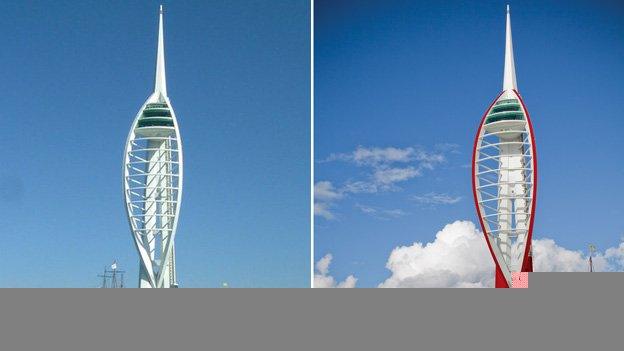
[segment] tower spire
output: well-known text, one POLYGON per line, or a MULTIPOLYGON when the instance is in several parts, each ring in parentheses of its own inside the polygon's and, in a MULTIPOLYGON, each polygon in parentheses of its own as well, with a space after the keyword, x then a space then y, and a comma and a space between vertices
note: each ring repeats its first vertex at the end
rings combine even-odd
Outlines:
POLYGON ((159 18, 159 26, 158 41, 157 58, 155 80, 155 87, 154 89, 155 93, 159 92, 163 94, 161 95, 167 96, 166 78, 165 71, 164 41, 163 28, 163 7, 164 6, 160 5, 159 18))
POLYGON ((511 25, 509 5, 507 5, 506 22, 506 35, 505 54, 504 75, 503 90, 517 89, 513 49, 512 38, 511 25))

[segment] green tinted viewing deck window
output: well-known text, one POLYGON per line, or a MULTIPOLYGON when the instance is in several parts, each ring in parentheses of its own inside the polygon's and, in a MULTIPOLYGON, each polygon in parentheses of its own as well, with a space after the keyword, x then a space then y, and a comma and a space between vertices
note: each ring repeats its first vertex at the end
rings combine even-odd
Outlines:
POLYGON ((151 103, 147 104, 138 122, 138 127, 152 127, 156 126, 167 127, 173 127, 173 120, 171 116, 171 112, 168 107, 166 103, 151 103))
POLYGON ((517 99, 505 99, 497 102, 494 106, 490 111, 486 119, 486 124, 500 121, 505 120, 524 120, 524 114, 520 104, 517 99))

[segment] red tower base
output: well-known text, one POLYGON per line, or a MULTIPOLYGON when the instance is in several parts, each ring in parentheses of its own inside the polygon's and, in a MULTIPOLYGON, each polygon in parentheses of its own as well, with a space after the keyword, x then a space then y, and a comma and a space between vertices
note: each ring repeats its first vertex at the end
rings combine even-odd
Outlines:
POLYGON ((521 271, 524 272, 533 272, 533 268, 532 255, 528 254, 527 258, 524 263, 521 271))
POLYGON ((496 265, 495 284, 495 288, 509 288, 509 286, 505 277, 502 271, 498 265, 496 265))
MULTIPOLYGON (((502 271, 498 265, 496 265, 495 282, 495 288, 510 288, 509 284, 508 284, 502 271)), ((522 267, 521 272, 533 272, 533 268, 532 255, 528 255, 526 260, 524 262, 522 267)))

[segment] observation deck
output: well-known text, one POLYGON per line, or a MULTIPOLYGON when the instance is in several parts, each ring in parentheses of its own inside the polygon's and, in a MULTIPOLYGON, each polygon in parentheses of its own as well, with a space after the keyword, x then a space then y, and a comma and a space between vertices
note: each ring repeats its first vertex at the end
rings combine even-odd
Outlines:
POLYGON ((158 102, 156 103, 149 103, 146 105, 139 118, 135 130, 137 134, 147 136, 168 136, 175 132, 174 122, 171 110, 167 104, 162 102, 158 102))
POLYGON ((524 120, 524 114, 522 108, 518 99, 504 99, 499 101, 492 107, 487 116, 485 124, 488 124, 501 121, 514 120, 524 120))

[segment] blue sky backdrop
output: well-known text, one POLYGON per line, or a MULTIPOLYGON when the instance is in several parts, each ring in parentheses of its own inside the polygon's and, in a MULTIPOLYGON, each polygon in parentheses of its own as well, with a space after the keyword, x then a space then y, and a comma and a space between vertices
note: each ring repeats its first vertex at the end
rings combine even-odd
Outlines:
MULTIPOLYGON (((156 53, 158 1, 16 1, 2 4, 0 27, 2 37, 0 89, 3 103, 0 145, 4 159, 0 172, 0 258, 0 286, 39 287, 96 287, 100 282, 97 275, 116 258, 126 273, 126 286, 137 285, 138 258, 133 245, 122 199, 122 156, 127 134, 136 113, 153 89, 156 53)), ((165 44, 169 95, 179 120, 185 155, 185 185, 176 245, 179 282, 182 287, 219 287, 224 281, 233 287, 309 286, 309 227, 310 13, 307 1, 270 2, 258 1, 166 1, 165 6, 165 44)))
POLYGON ((434 242, 436 232, 455 220, 477 221, 472 196, 469 167, 475 133, 483 113, 502 88, 505 29, 505 5, 510 2, 517 82, 534 124, 538 157, 539 183, 534 238, 550 238, 569 251, 585 250, 591 242, 601 251, 618 246, 624 231, 622 224, 624 188, 618 184, 624 177, 623 156, 624 106, 622 102, 624 75, 624 6, 618 1, 344 1, 316 0, 315 11, 315 183, 322 195, 316 206, 315 260, 332 253, 330 274, 341 280, 351 274, 358 278, 357 286, 377 286, 392 274, 385 266, 394 247, 434 242), (408 152, 410 162, 395 161, 408 152), (401 167, 402 173, 387 170, 401 167))

